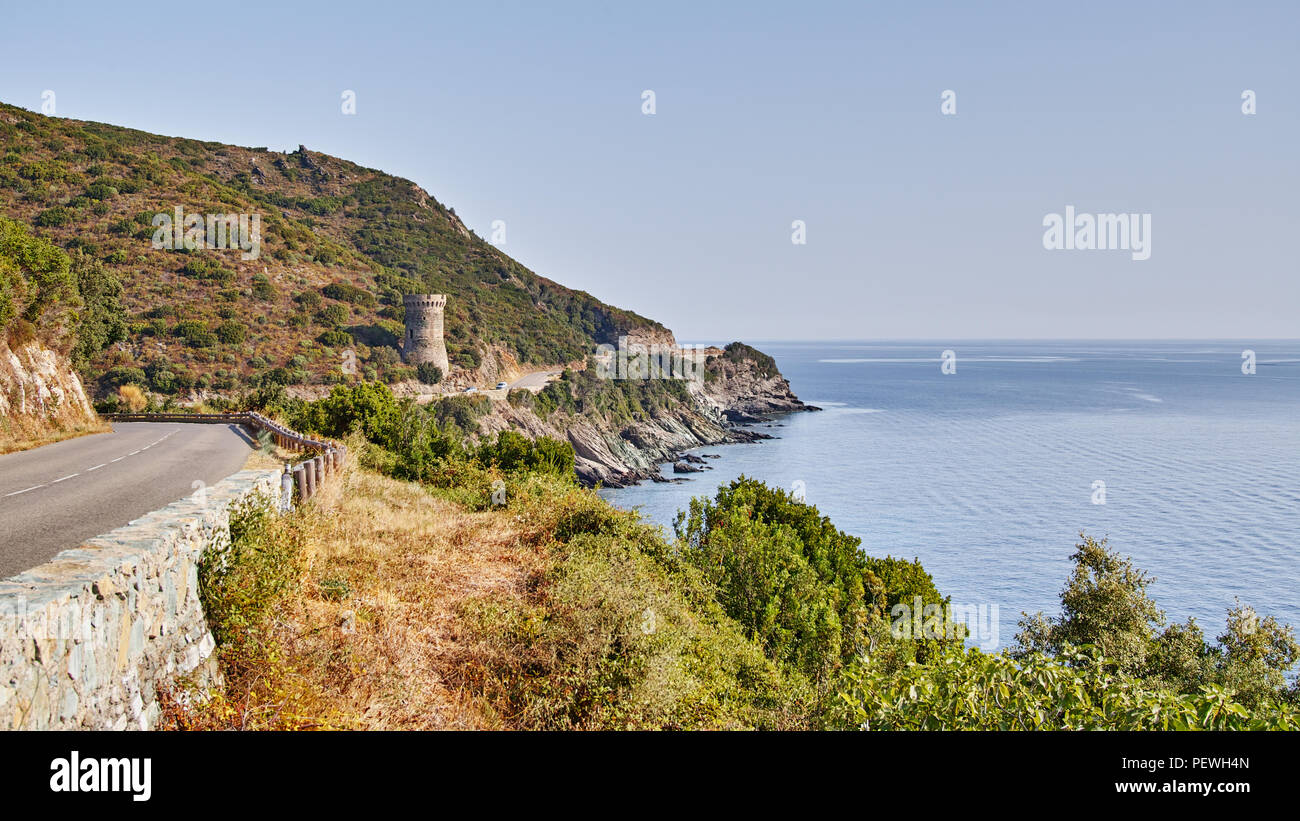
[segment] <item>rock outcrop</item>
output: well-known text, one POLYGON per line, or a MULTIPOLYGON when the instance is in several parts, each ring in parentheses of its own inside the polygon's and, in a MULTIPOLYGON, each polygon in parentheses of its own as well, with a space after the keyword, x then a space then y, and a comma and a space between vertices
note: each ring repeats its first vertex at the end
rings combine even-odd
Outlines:
POLYGON ((9 445, 20 442, 38 440, 56 433, 93 426, 98 420, 80 380, 67 358, 36 341, 29 342, 14 349, 0 338, 0 453, 9 445))
POLYGON ((746 359, 734 360, 719 353, 709 357, 706 368, 714 376, 704 382, 702 392, 704 400, 716 407, 728 421, 737 424, 753 423, 775 414, 819 409, 802 403, 791 389, 788 380, 773 368, 768 372, 758 363, 746 359))
POLYGON ((533 438, 545 436, 568 442, 574 447, 576 472, 583 484, 622 487, 645 480, 667 481, 658 470, 661 463, 681 464, 683 473, 700 471, 702 459, 682 457, 686 451, 713 444, 755 442, 773 437, 744 426, 775 414, 819 409, 800 402, 783 376, 764 374, 761 362, 725 359, 720 349, 709 349, 705 369, 713 375, 689 382, 688 392, 694 402, 678 404, 649 418, 625 424, 612 424, 598 416, 555 413, 541 419, 532 409, 495 401, 490 412, 480 420, 479 436, 494 436, 501 430, 515 430, 533 438))

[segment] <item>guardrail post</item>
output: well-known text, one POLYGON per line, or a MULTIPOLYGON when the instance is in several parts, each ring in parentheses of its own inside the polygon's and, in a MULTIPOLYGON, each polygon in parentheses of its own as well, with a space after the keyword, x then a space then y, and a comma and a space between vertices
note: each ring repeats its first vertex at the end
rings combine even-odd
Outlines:
POLYGON ((313 496, 315 491, 314 472, 308 462, 302 462, 299 466, 303 476, 306 493, 302 497, 304 500, 309 499, 313 496))
POLYGON ((286 512, 292 509, 292 500, 294 484, 294 479, 291 466, 286 463, 281 479, 281 508, 282 512, 286 512))
POLYGON ((324 484, 324 477, 323 458, 318 455, 311 460, 315 471, 315 475, 316 483, 318 488, 324 484))

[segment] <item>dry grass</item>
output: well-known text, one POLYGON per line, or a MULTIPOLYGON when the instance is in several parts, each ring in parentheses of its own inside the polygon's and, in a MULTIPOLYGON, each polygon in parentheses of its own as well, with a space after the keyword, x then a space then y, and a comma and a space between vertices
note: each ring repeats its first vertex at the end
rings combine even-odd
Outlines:
POLYGON ((466 512, 453 503, 434 497, 418 486, 350 467, 309 503, 314 510, 300 521, 306 530, 306 569, 302 592, 286 615, 281 639, 289 664, 313 687, 322 712, 344 717, 343 725, 369 729, 474 729, 500 726, 473 699, 455 686, 460 645, 467 631, 457 613, 470 597, 524 597, 530 578, 541 572, 542 555, 527 546, 528 536, 505 512, 466 512))
POLYGON ((0 455, 15 452, 27 450, 62 441, 88 435, 112 432, 112 427, 108 422, 98 421, 93 423, 50 432, 34 438, 14 439, 0 437, 0 455))

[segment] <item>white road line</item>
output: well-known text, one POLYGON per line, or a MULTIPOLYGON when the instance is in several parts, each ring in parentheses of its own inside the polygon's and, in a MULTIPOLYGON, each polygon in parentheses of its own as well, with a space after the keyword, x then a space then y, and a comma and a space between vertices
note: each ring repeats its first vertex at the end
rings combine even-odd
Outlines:
POLYGON ((100 464, 93 467, 89 468, 88 468, 86 472, 90 472, 96 470, 105 466, 105 464, 100 464))
POLYGON ((75 473, 52 481, 50 484, 53 484, 61 482, 71 478, 73 478, 79 475, 78 473, 75 473))
POLYGON ((22 490, 10 493, 5 494, 6 497, 13 496, 28 492, 46 486, 44 485, 38 485, 22 490))
POLYGON ((111 460, 111 462, 109 463, 114 463, 120 461, 127 457, 123 456, 125 457, 119 457, 115 459, 111 460))
POLYGON ((129 454, 128 455, 128 456, 133 455, 135 455, 141 452, 142 451, 138 450, 129 454))

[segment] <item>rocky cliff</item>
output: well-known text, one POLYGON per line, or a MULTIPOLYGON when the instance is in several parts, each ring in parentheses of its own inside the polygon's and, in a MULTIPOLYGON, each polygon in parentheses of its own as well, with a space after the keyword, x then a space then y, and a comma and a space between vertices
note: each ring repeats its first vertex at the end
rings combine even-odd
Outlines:
POLYGON ((538 413, 535 408, 494 401, 491 412, 480 420, 480 435, 491 436, 502 430, 516 430, 532 438, 547 436, 571 443, 575 452, 575 467, 580 480, 589 485, 599 483, 607 487, 622 487, 645 480, 664 481, 657 466, 679 460, 684 452, 706 446, 725 443, 754 442, 772 437, 744 426, 779 413, 819 410, 798 400, 785 378, 761 361, 729 357, 721 348, 706 351, 703 377, 687 382, 688 401, 672 404, 643 419, 619 423, 600 413, 538 413))
POLYGON ((13 348, 0 338, 0 452, 62 434, 88 428, 98 424, 98 419, 87 397, 80 379, 67 358, 34 340, 13 348))

